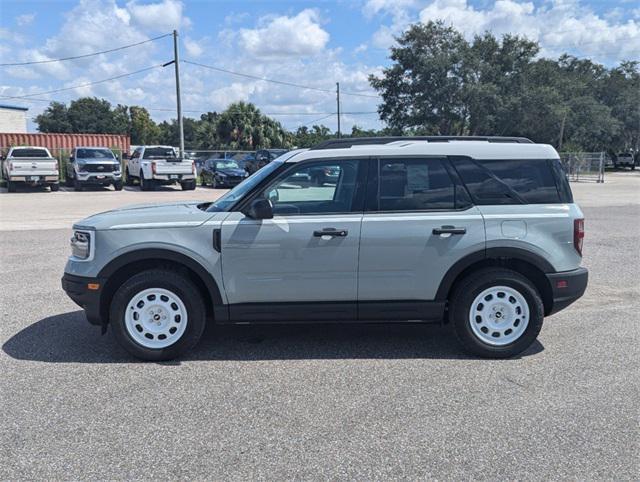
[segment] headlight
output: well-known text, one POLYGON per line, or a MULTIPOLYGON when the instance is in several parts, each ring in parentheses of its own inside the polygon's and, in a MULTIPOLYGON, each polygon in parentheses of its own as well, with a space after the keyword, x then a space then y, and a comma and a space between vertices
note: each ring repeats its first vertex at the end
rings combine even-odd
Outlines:
POLYGON ((81 231, 75 231, 70 241, 71 247, 72 256, 81 259, 86 259, 89 257, 91 248, 91 235, 89 232, 81 231))
POLYGON ((220 177, 226 177, 226 174, 220 172, 216 172, 216 175, 220 177))
POLYGON ((76 161, 77 163, 78 171, 80 172, 84 172, 85 164, 85 162, 83 161, 76 161))

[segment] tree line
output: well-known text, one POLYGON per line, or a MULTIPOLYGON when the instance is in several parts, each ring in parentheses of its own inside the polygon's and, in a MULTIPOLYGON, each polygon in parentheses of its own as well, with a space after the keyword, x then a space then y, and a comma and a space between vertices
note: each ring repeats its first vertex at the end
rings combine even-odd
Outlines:
MULTIPOLYGON (((528 137, 536 142, 551 144, 562 150, 611 151, 640 150, 640 61, 625 61, 610 69, 595 62, 565 54, 556 59, 539 57, 540 44, 518 36, 506 35, 499 38, 488 32, 469 41, 457 30, 440 22, 412 25, 396 39, 397 43, 390 51, 391 65, 378 76, 370 75, 369 82, 382 98, 377 111, 387 127, 381 130, 364 130, 356 126, 344 136, 425 135, 492 135, 528 137)), ((293 131, 286 130, 280 122, 265 115, 252 103, 236 102, 221 112, 207 112, 198 118, 184 117, 185 145, 191 149, 217 149, 254 150, 258 148, 307 147, 337 135, 324 125, 302 126, 293 131)), ((129 134, 132 144, 179 144, 176 119, 156 123, 144 107, 120 105, 113 106, 102 98, 80 98, 67 105, 54 101, 35 121, 40 132, 129 134)))

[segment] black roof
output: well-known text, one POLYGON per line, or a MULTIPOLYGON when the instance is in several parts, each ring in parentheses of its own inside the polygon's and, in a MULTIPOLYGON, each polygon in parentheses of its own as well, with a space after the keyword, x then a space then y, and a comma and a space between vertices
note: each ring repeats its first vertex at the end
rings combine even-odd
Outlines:
POLYGON ((461 141, 485 141, 493 143, 533 143, 530 139, 522 137, 484 136, 390 136, 388 137, 371 137, 353 138, 331 139, 322 142, 312 147, 311 150, 348 148, 357 145, 365 145, 386 144, 399 141, 419 141, 438 142, 461 141))

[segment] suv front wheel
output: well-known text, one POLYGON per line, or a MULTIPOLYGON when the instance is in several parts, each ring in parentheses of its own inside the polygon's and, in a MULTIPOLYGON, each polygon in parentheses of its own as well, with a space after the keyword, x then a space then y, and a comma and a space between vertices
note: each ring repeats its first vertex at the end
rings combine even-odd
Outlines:
POLYGON ((185 276, 178 273, 161 270, 148 270, 133 276, 124 283, 115 294, 111 305, 110 320, 116 339, 129 353, 138 358, 155 361, 173 359, 195 346, 201 338, 205 325, 205 307, 198 288, 185 276))
POLYGON ((544 312, 542 300, 535 286, 526 278, 515 271, 499 268, 487 268, 470 274, 458 284, 451 299, 450 314, 456 336, 465 349, 472 354, 489 358, 505 358, 514 356, 525 350, 535 341, 542 327, 544 312))

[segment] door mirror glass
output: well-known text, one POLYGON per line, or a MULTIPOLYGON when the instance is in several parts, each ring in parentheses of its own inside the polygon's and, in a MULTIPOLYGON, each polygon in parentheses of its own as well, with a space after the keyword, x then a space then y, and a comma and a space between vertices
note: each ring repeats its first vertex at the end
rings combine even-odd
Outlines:
POLYGON ((258 198, 253 201, 247 211, 242 213, 248 217, 254 219, 273 219, 273 209, 271 201, 268 199, 262 198, 258 198))
POLYGON ((273 203, 278 201, 279 199, 279 194, 278 189, 272 189, 268 194, 268 199, 273 203))

